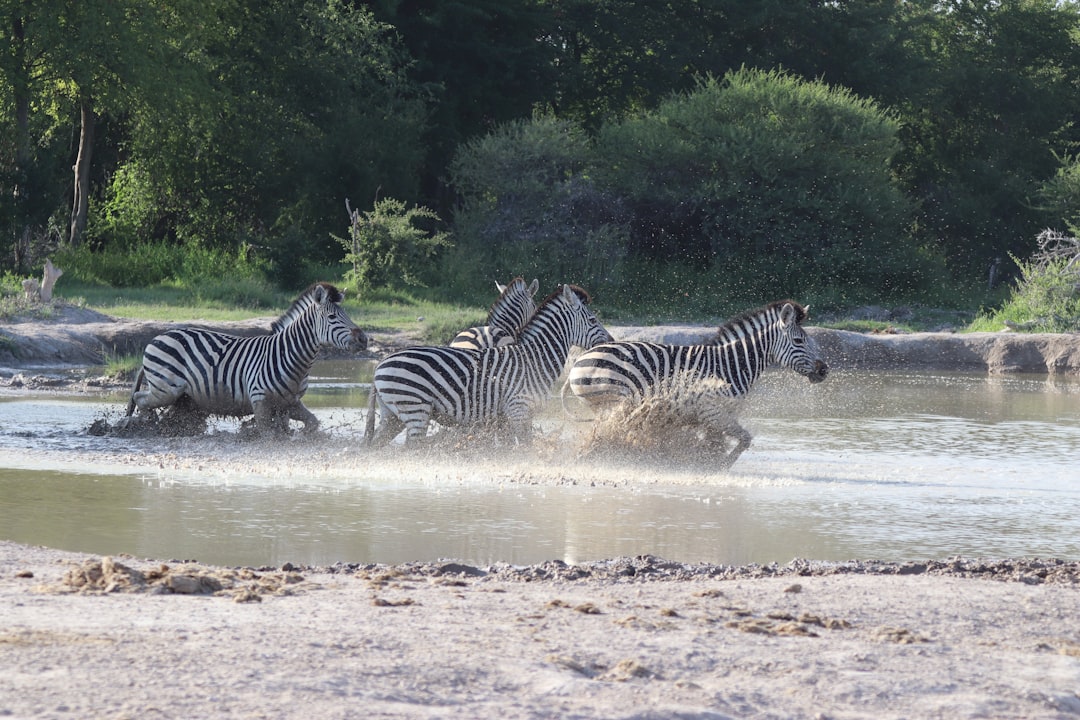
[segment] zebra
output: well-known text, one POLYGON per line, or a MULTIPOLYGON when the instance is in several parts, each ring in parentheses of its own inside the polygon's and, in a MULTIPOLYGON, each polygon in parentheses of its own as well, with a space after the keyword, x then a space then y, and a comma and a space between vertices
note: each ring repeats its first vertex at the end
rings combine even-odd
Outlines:
POLYGON ((173 405, 184 399, 202 413, 238 417, 254 414, 256 431, 285 428, 289 418, 302 422, 306 432, 318 428, 318 420, 301 402, 311 367, 321 346, 334 346, 344 349, 364 350, 368 339, 339 306, 345 296, 330 283, 316 283, 305 290, 273 325, 269 335, 242 337, 200 328, 180 328, 158 335, 145 348, 142 366, 136 379, 127 410, 129 419, 137 408, 142 412, 173 405))
POLYGON ((590 298, 587 292, 577 286, 564 284, 543 301, 532 318, 523 328, 515 344, 480 350, 445 347, 418 347, 395 352, 381 361, 375 368, 365 434, 369 444, 377 440, 391 441, 403 426, 407 429, 406 442, 423 437, 430 418, 445 424, 474 425, 505 422, 518 438, 525 432, 534 412, 547 398, 555 381, 562 372, 572 345, 587 348, 613 339, 588 306, 590 298), (383 418, 376 437, 374 430, 376 404, 383 418))
POLYGON ((773 302, 729 321, 720 327, 713 342, 702 345, 669 345, 636 341, 604 343, 580 355, 573 364, 561 392, 565 411, 566 389, 595 410, 625 402, 640 404, 649 399, 659 397, 694 409, 700 416, 702 405, 715 408, 712 414, 705 412, 702 419, 735 439, 737 444, 729 456, 731 462, 749 446, 751 435, 734 420, 732 399, 743 397, 767 366, 774 364, 791 369, 817 384, 826 378, 828 369, 817 343, 803 330, 802 323, 808 315, 806 308, 791 299, 773 302))
POLYGON ((501 295, 490 308, 486 325, 469 328, 458 333, 448 345, 452 347, 480 350, 489 347, 500 347, 516 342, 518 334, 535 313, 537 308, 534 298, 539 286, 538 280, 534 279, 527 287, 522 277, 517 277, 506 286, 495 283, 501 295))

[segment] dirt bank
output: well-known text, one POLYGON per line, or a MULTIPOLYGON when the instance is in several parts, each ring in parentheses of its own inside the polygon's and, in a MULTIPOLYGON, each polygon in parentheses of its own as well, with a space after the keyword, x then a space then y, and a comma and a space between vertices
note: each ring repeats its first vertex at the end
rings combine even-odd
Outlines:
MULTIPOLYGON (((1009 332, 958 334, 952 333, 866 334, 812 327, 809 331, 819 340, 832 368, 853 370, 920 369, 1000 373, 1080 374, 1080 334, 1025 334, 1009 332)), ((0 373, 6 369, 101 365, 107 355, 139 354, 153 337, 178 324, 113 318, 91 310, 58 306, 49 321, 31 320, 0 323, 0 373)), ((613 326, 610 331, 619 340, 647 340, 670 343, 697 343, 706 341, 715 333, 712 327, 667 325, 663 326, 613 326)), ((368 356, 380 356, 392 349, 414 342, 408 333, 373 333, 368 356)), ((199 324, 237 334, 255 334, 268 331, 271 317, 238 322, 199 324)))

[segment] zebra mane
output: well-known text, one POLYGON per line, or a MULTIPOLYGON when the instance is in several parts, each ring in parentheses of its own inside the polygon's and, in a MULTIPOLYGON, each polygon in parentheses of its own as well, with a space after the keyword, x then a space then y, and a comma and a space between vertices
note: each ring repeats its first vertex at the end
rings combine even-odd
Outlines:
POLYGON ((796 323, 801 324, 807 318, 808 314, 804 306, 790 298, 771 302, 761 307, 747 311, 729 320, 719 327, 717 333, 717 339, 725 338, 727 333, 747 320, 781 308, 786 304, 790 304, 796 312, 796 323))
POLYGON ((314 304, 314 296, 316 288, 321 287, 326 293, 329 301, 337 304, 343 302, 345 295, 333 285, 326 282, 317 282, 307 287, 281 316, 271 324, 271 332, 275 333, 279 332, 290 325, 309 307, 314 304))
MULTIPOLYGON (((538 305, 536 311, 523 328, 522 331, 524 334, 525 329, 531 327, 537 319, 545 315, 545 310, 550 305, 554 305, 562 296, 564 285, 560 284, 557 288, 538 305)), ((591 297, 585 289, 573 284, 566 284, 565 287, 569 287, 581 301, 586 304, 591 303, 591 297)))
MULTIPOLYGON (((591 297, 587 290, 579 286, 572 284, 567 284, 574 292, 583 303, 587 304, 591 303, 591 297)), ((560 284, 553 292, 538 305, 538 310, 546 305, 562 294, 564 285, 560 284)))

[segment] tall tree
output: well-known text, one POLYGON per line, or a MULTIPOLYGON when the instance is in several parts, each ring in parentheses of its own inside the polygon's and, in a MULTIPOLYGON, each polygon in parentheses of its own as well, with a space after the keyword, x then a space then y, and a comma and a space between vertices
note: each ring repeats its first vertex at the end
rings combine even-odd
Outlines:
POLYGON ((69 126, 76 141, 72 149, 71 210, 67 239, 75 245, 82 240, 92 193, 91 176, 99 120, 106 115, 117 118, 153 107, 165 112, 171 101, 191 90, 181 81, 188 76, 180 69, 185 59, 181 49, 205 3, 179 1, 164 5, 136 0, 85 0, 75 3, 58 0, 3 0, 1 9, 10 20, 11 45, 3 69, 10 84, 15 105, 16 165, 28 162, 28 149, 33 146, 32 124, 47 135, 69 126), (48 118, 48 127, 30 121, 29 111, 32 106, 48 118))
POLYGON ((484 134, 500 123, 529 116, 535 106, 551 99, 554 89, 553 48, 538 40, 550 34, 551 16, 540 0, 369 0, 368 4, 377 18, 393 26, 415 62, 409 69, 409 78, 424 87, 432 102, 429 131, 423 139, 426 150, 423 193, 428 204, 445 208, 448 201, 444 192, 444 173, 456 148, 465 141, 484 134))

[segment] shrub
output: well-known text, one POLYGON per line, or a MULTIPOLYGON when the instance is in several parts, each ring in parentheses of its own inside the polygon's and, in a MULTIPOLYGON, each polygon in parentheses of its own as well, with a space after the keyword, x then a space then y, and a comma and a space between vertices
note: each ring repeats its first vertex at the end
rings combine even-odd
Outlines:
POLYGON ((351 220, 348 238, 333 237, 345 248, 345 261, 353 267, 346 274, 346 282, 355 285, 359 292, 368 292, 376 288, 403 283, 409 286, 425 287, 434 277, 440 252, 451 245, 448 233, 435 230, 439 220, 437 213, 422 207, 408 209, 405 203, 391 198, 376 201, 373 210, 362 213, 346 205, 351 220))
POLYGON ((720 277, 745 284, 747 293, 758 296, 804 295, 829 287, 856 294, 861 287, 901 295, 925 283, 923 275, 933 269, 933 259, 919 252, 909 234, 914 211, 887 168, 889 160, 899 147, 897 118, 849 91, 772 72, 743 69, 720 80, 703 79, 692 93, 674 96, 654 110, 603 126, 598 139, 596 174, 602 184, 627 200, 634 212, 632 250, 636 256, 660 260, 672 258, 712 270, 720 277))
POLYGON ((995 330, 1004 325, 1013 329, 1034 332, 1080 332, 1080 240, 1048 229, 1037 237, 1038 250, 1028 262, 1013 258, 1020 270, 1021 275, 1009 298, 1000 309, 980 316, 973 325, 974 330, 995 330))
POLYGON ((630 217, 621 198, 600 188, 587 172, 593 157, 590 142, 579 125, 539 114, 531 119, 511 122, 478 139, 468 142, 457 154, 451 166, 451 179, 464 201, 454 220, 458 246, 450 261, 450 274, 455 291, 474 300, 489 297, 492 279, 505 282, 514 276, 537 277, 547 289, 561 282, 575 282, 594 290, 618 283, 626 253, 630 217))

